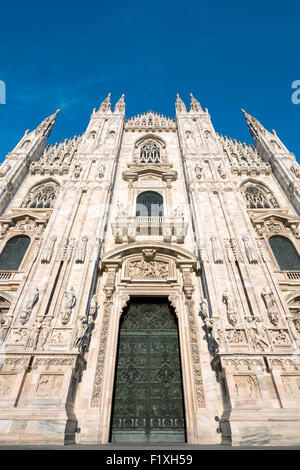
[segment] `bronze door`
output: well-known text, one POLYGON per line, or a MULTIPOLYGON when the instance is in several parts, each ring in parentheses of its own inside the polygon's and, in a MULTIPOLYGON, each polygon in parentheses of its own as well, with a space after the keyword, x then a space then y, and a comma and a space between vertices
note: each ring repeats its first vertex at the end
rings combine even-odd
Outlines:
POLYGON ((185 430, 182 386, 177 321, 172 309, 165 299, 132 299, 121 320, 112 416, 111 437, 111 442, 185 442, 185 430))

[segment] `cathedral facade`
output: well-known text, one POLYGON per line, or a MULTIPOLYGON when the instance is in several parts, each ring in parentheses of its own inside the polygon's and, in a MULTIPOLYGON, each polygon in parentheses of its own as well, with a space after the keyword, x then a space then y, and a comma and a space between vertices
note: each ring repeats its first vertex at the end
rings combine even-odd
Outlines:
POLYGON ((57 118, 57 112, 46 119, 33 131, 27 132, 1 165, 0 176, 0 443, 53 444, 126 442, 249 445, 299 445, 300 421, 300 167, 274 131, 269 132, 254 118, 243 111, 255 145, 248 145, 216 133, 209 114, 191 94, 190 110, 177 95, 175 119, 151 112, 126 119, 124 96, 111 109, 110 94, 92 114, 86 131, 82 135, 48 146, 47 139, 57 118))

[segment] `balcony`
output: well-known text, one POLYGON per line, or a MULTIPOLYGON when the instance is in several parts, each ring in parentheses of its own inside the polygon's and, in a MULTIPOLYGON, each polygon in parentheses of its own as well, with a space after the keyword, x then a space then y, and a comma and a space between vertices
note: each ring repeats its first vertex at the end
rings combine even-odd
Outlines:
POLYGON ((16 281, 18 282, 22 280, 24 273, 23 271, 15 271, 9 270, 11 271, 0 270, 0 282, 3 283, 11 281, 16 281))
POLYGON ((283 271, 286 278, 290 280, 296 281, 300 281, 300 272, 299 270, 297 271, 283 271))
POLYGON ((187 232, 188 224, 184 222, 184 217, 175 217, 171 218, 160 216, 140 216, 136 217, 117 217, 112 225, 113 234, 116 243, 124 243, 136 241, 140 238, 146 237, 160 237, 164 242, 184 243, 185 236, 187 232))

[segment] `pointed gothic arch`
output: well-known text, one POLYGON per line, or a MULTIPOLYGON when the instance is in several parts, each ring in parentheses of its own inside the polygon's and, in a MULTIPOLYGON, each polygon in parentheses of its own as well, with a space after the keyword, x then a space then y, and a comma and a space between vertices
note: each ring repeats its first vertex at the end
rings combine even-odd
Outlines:
POLYGON ((53 207, 59 191, 59 184, 52 180, 47 180, 34 186, 31 189, 28 193, 22 204, 22 208, 35 208, 48 209, 53 207))
POLYGON ((279 204, 271 191, 264 185, 258 182, 251 180, 246 181, 241 187, 241 191, 244 198, 246 202, 248 209, 262 209, 279 208, 279 204))
POLYGON ((158 164, 166 162, 166 144, 163 139, 157 136, 149 134, 138 139, 135 144, 134 149, 134 162, 142 164, 158 164))

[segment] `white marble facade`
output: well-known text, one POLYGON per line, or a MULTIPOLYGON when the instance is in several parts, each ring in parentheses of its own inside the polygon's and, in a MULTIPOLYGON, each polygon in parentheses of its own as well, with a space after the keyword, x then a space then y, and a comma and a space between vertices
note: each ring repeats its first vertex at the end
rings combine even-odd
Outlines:
POLYGON ((0 443, 107 443, 109 438, 119 322, 123 310, 133 296, 166 296, 175 310, 178 320, 187 440, 191 444, 272 445, 300 444, 300 270, 282 270, 270 246, 269 238, 278 235, 289 239, 299 254, 300 167, 274 131, 269 132, 253 117, 244 112, 255 145, 247 145, 216 133, 209 114, 191 94, 190 110, 177 95, 175 120, 149 111, 126 120, 124 96, 111 109, 110 94, 91 116, 86 132, 54 145, 46 146, 57 112, 32 131, 28 130, 0 167, 0 253, 12 237, 27 236, 28 247, 17 269, 0 269, 0 443), (145 191, 154 191, 163 198, 163 213, 154 217, 136 216, 137 197, 145 191))

